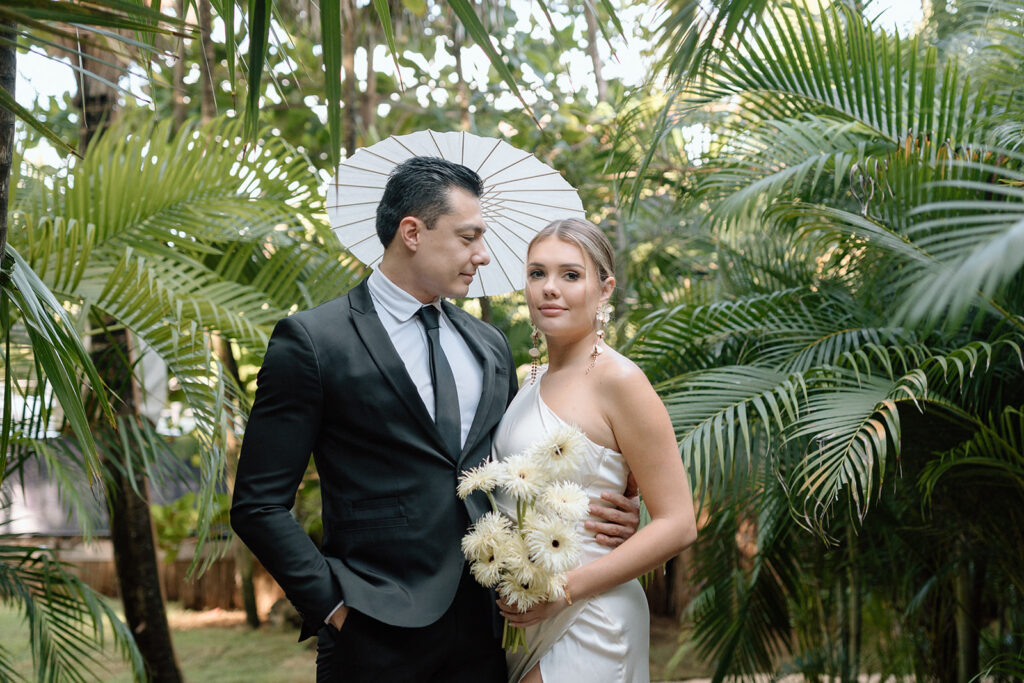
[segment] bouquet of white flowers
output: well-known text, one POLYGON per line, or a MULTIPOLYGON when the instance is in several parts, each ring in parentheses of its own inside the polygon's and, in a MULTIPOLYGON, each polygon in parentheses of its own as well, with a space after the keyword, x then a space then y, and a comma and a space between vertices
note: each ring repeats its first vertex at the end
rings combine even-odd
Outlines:
MULTIPOLYGON (((586 438, 575 425, 564 425, 526 450, 503 461, 491 461, 462 474, 457 493, 462 500, 475 491, 486 492, 493 510, 483 515, 462 539, 462 548, 474 577, 483 586, 496 589, 509 605, 524 611, 540 603, 564 597, 565 572, 575 567, 579 560, 581 542, 574 525, 589 514, 589 498, 580 486, 565 479, 578 470, 584 451, 586 438), (516 519, 510 519, 499 512, 492 492, 500 488, 516 502, 516 519)), ((509 627, 506 620, 502 646, 513 652, 526 645, 522 629, 509 627)))

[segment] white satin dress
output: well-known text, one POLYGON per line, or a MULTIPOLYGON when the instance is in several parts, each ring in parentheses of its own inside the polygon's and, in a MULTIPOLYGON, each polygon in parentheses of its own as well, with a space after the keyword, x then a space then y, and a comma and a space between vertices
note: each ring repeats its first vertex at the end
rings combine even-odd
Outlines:
MULTIPOLYGON (((539 661, 544 683, 636 683, 649 681, 649 611, 646 597, 638 581, 632 580, 597 596, 579 600, 552 618, 524 630, 529 650, 507 655, 510 682, 518 682, 539 661)), ((493 449, 497 458, 502 459, 523 451, 565 422, 546 405, 540 395, 540 373, 534 383, 525 383, 508 408, 498 428, 493 449)), ((622 454, 588 440, 583 465, 572 479, 586 490, 593 504, 610 505, 599 497, 603 491, 621 492, 625 489, 629 468, 622 454)), ((580 564, 591 562, 612 550, 595 542, 593 532, 585 530, 581 521, 577 529, 584 540, 580 564)), ((501 511, 515 518, 514 500, 500 494, 496 500, 501 511)))

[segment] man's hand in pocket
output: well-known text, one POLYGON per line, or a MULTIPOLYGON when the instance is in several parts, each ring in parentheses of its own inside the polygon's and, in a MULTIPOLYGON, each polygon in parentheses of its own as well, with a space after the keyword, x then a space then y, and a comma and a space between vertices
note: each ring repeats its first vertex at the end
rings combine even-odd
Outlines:
POLYGON ((340 631, 344 623, 348 616, 350 608, 344 605, 338 606, 338 608, 330 618, 329 622, 335 629, 340 631))

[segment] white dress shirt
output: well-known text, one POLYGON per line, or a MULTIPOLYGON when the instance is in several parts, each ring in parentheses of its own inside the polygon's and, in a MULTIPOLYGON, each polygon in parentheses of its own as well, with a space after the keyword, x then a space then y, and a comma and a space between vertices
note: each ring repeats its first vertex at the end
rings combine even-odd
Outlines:
MULTIPOLYGON (((435 412, 434 389, 430 374, 430 355, 425 328, 416 313, 424 304, 392 282, 380 270, 373 270, 367 279, 367 286, 379 318, 399 356, 402 360, 432 420, 435 412)), ((461 446, 465 443, 481 397, 483 381, 483 368, 467 344, 445 315, 437 299, 432 304, 439 310, 439 334, 441 345, 456 381, 461 421, 461 446)))
MULTIPOLYGON (((424 326, 416 314, 424 304, 395 284, 377 269, 367 277, 367 286, 377 314, 395 349, 402 360, 431 418, 435 415, 434 389, 430 373, 430 358, 427 335, 424 326)), ((483 368, 467 344, 445 315, 438 299, 431 303, 439 310, 439 335, 442 348, 455 378, 460 410, 461 430, 460 444, 464 446, 476 413, 482 393, 483 368)), ((330 619, 345 602, 341 601, 327 617, 324 623, 330 623, 330 619)))

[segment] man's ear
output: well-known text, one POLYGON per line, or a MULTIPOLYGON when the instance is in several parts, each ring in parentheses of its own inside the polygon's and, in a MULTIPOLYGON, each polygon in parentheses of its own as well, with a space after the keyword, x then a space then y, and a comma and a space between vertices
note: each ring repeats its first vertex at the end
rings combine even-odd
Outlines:
POLYGON ((397 230, 396 237, 401 240, 408 250, 414 252, 418 249, 421 233, 425 229, 425 225, 422 220, 412 216, 406 216, 400 222, 397 230))

